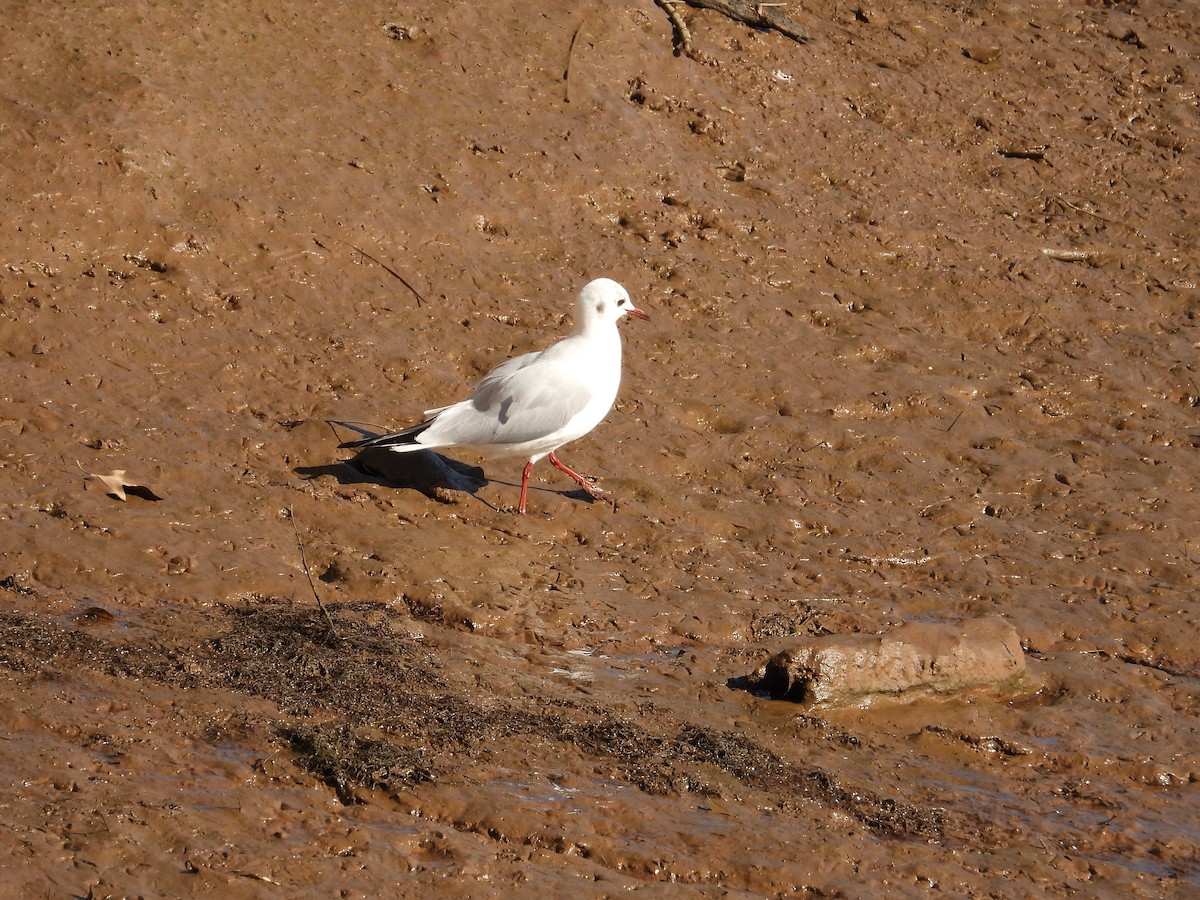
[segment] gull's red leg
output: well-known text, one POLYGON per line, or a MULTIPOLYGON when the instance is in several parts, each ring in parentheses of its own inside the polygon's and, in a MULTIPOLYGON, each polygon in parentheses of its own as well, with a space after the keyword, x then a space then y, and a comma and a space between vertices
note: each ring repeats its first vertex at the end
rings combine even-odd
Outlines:
POLYGON ((533 466, 532 460, 525 465, 523 470, 519 504, 517 512, 522 515, 526 514, 526 504, 529 480, 533 466))
POLYGON ((552 452, 548 454, 548 458, 552 465, 572 478, 586 491, 593 497, 598 497, 604 492, 589 480, 578 474, 564 464, 556 457, 555 453, 552 452))

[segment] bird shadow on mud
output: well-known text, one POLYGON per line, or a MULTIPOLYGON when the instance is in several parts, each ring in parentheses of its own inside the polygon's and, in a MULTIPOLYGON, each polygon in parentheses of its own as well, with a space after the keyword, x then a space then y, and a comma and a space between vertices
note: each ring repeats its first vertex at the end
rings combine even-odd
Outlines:
MULTIPOLYGON (((341 485, 376 484, 393 488, 417 490, 429 498, 442 503, 457 503, 454 492, 465 493, 494 510, 500 509, 477 494, 481 488, 493 483, 520 489, 519 483, 488 479, 483 469, 429 450, 417 450, 399 453, 385 447, 368 447, 351 458, 324 465, 294 467, 293 472, 307 479, 328 475, 336 478, 341 485)), ((376 430, 356 423, 340 420, 325 420, 340 441, 339 428, 353 431, 363 438, 378 437, 376 430)), ((565 490, 530 485, 531 490, 558 494, 564 497, 593 503, 595 498, 583 489, 565 490)))
POLYGON ((481 468, 469 465, 427 450, 421 450, 400 454, 385 448, 369 448, 348 459, 325 465, 297 467, 292 470, 301 477, 312 478, 328 475, 335 477, 340 485, 378 484, 394 488, 417 490, 429 498, 445 503, 454 502, 451 492, 465 493, 493 508, 492 504, 477 495, 478 491, 489 483, 481 468))
MULTIPOLYGON (((386 448, 368 448, 349 459, 319 466, 299 466, 293 469, 296 474, 309 479, 327 475, 332 476, 342 485, 377 484, 392 488, 417 490, 429 498, 442 503, 456 503, 454 493, 465 493, 492 509, 499 508, 478 495, 478 491, 492 482, 486 477, 482 468, 470 465, 428 450, 397 453, 386 448)), ((548 488, 538 488, 531 485, 531 490, 544 490, 571 498, 592 502, 593 498, 582 490, 558 491, 548 488)), ((505 481, 493 482, 519 488, 518 484, 505 481)))

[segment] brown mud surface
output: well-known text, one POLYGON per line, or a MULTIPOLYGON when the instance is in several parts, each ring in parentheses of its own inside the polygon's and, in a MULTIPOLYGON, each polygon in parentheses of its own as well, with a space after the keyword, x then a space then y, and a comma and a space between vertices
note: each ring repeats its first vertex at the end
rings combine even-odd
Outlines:
POLYGON ((0 892, 6 896, 883 896, 1194 896, 1200 889, 1200 682, 1198 266, 1200 22, 1189 2, 790 4, 807 43, 683 6, 696 57, 673 55, 671 21, 653 0, 591 4, 4 4, 0 22, 0 431, 0 769, 0 892), (561 454, 614 498, 596 503, 543 463, 526 518, 512 515, 521 465, 453 454, 457 484, 385 484, 341 465, 332 419, 395 427, 456 398, 487 368, 563 333, 576 289, 598 275, 619 279, 653 320, 625 323, 625 385, 606 423, 561 454), (817 712, 740 689, 741 679, 803 635, 878 633, 907 622, 950 622, 999 614, 1018 631, 1036 684, 1021 696, 974 695, 817 712), (85 475, 117 471, 145 490, 118 501, 85 475))

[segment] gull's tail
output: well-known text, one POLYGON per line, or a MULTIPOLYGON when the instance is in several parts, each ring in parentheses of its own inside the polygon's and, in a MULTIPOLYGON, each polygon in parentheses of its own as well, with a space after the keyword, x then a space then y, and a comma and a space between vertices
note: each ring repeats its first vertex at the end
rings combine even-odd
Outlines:
POLYGON ((350 441, 339 444, 339 448, 362 450, 374 448, 384 448, 400 450, 421 448, 417 438, 429 428, 433 422, 432 418, 398 432, 350 441))

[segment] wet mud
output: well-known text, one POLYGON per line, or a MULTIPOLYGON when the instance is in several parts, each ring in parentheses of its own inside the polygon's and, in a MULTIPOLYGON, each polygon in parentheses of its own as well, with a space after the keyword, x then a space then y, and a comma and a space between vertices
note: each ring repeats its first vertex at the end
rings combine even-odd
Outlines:
POLYGON ((2 891, 12 896, 779 896, 1186 896, 1198 890, 1200 669, 1195 533, 1200 436, 1197 108, 1200 27, 1186 2, 789 5, 806 42, 677 3, 692 54, 663 8, 646 3, 308 7, 272 3, 6 9, 0 45, 0 351, 0 626, 2 891), (559 455, 607 491, 595 500, 546 465, 536 468, 528 517, 514 516, 521 464, 457 453, 348 462, 339 442, 413 422, 423 410, 460 399, 478 375, 567 331, 575 290, 601 275, 618 279, 653 320, 624 323, 625 383, 607 421, 559 455), (858 642, 915 623, 933 628, 998 616, 1019 635, 1030 687, 814 708, 747 688, 760 666, 812 637, 858 642))

